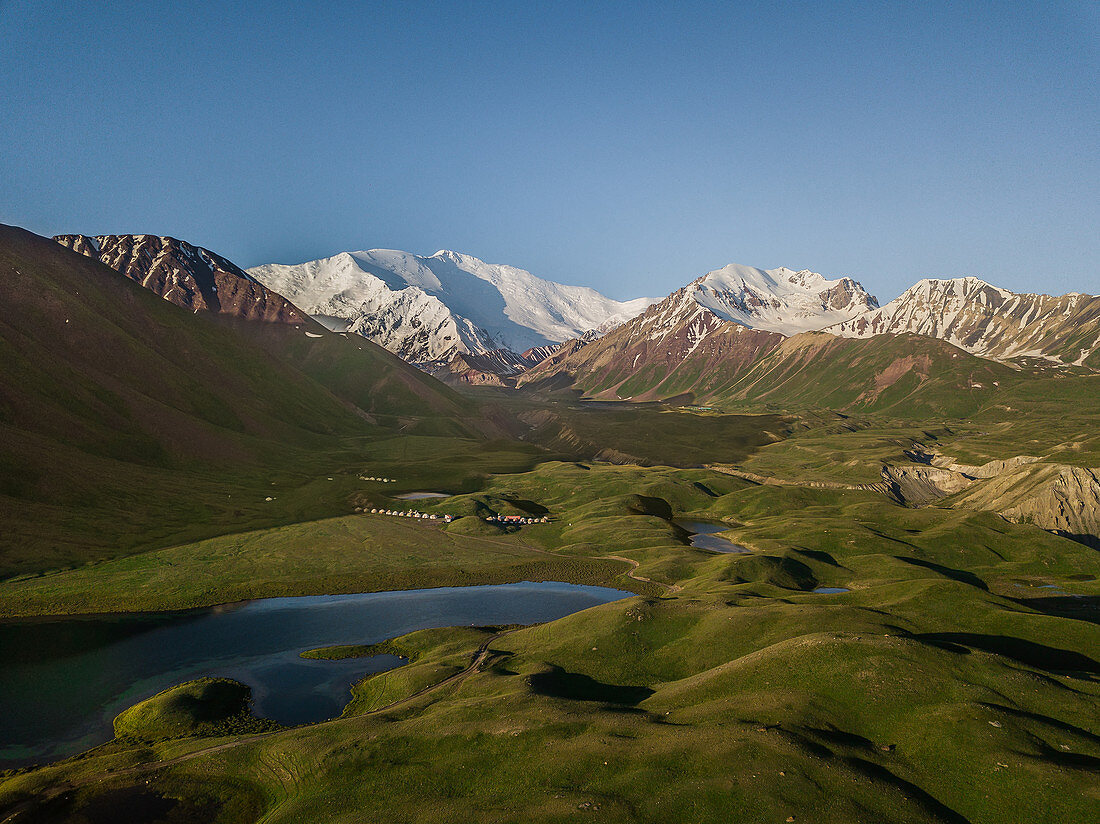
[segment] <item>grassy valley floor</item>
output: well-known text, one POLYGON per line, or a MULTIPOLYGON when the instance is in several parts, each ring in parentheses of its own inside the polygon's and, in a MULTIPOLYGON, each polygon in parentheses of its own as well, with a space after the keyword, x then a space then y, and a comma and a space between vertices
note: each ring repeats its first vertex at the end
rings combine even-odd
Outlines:
MULTIPOLYGON (((179 733, 141 727, 140 718, 164 718, 163 708, 149 706, 127 715, 127 735, 75 759, 7 774, 0 785, 0 822, 103 821, 122 808, 144 822, 469 821, 1050 822, 1094 820, 1100 809, 1100 554, 1087 545, 987 512, 941 505, 906 507, 863 484, 875 481, 883 462, 903 461, 914 442, 960 443, 960 426, 920 427, 821 416, 790 420, 790 439, 769 438, 710 469, 557 461, 442 489, 454 496, 398 506, 459 516, 453 524, 354 513, 207 539, 0 586, 0 611, 9 616, 191 606, 259 596, 488 582, 536 577, 617 586, 640 594, 539 626, 424 630, 374 647, 319 651, 315 657, 397 652, 411 663, 360 681, 341 719, 274 731, 191 725, 179 733), (674 515, 721 521, 749 555, 722 555, 691 548, 674 515), (474 519, 488 513, 550 515, 548 524, 503 529, 474 519)), ((398 507, 388 488, 346 481, 350 505, 398 507)), ((399 490, 441 488, 427 470, 399 490)))

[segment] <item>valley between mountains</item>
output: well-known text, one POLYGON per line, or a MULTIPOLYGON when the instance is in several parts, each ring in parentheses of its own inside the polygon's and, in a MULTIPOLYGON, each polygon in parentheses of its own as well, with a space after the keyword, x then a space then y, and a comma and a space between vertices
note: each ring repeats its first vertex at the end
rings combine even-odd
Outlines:
POLYGON ((34 666, 66 674, 37 684, 58 735, 33 741, 6 730, 0 744, 0 822, 145 822, 562 821, 1069 822, 1095 819, 1100 795, 1100 296, 1014 294, 974 278, 923 280, 884 305, 851 278, 732 264, 697 277, 665 297, 622 301, 455 252, 353 251, 302 264, 243 267, 186 240, 148 235, 42 237, 8 225, 0 233, 0 628, 6 662, 0 692, 12 706, 35 693, 34 666), (278 702, 259 665, 108 688, 94 662, 160 629, 276 611, 283 599, 375 593, 383 599, 526 581, 615 588, 592 605, 528 620, 422 623, 389 637, 328 638, 284 650, 287 673, 349 671, 335 711, 300 722, 263 714, 278 702), (704 523, 720 550, 692 545, 704 523))

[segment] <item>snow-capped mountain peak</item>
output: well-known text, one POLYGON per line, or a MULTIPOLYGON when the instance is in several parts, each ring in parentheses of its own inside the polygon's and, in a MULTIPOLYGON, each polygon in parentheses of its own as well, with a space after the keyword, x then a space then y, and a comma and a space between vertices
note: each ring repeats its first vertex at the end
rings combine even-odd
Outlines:
POLYGON ((414 363, 440 362, 459 354, 483 354, 503 348, 516 352, 560 342, 595 328, 625 321, 645 309, 653 300, 615 301, 590 288, 564 285, 545 280, 517 267, 489 263, 472 256, 444 249, 426 257, 396 250, 376 249, 341 253, 332 257, 293 266, 269 264, 248 270, 255 278, 291 299, 330 326, 362 334, 414 363))
POLYGON ((687 287, 683 300, 695 302, 723 320, 737 322, 749 327, 788 335, 817 330, 851 318, 878 306, 877 300, 858 283, 847 277, 831 280, 809 270, 795 271, 785 267, 767 270, 736 264, 731 264, 700 277, 687 287))
POLYGON ((1010 360, 1021 357, 1041 358, 1060 363, 1081 363, 1100 345, 1100 297, 1073 293, 1057 297, 1040 294, 1015 293, 992 285, 976 276, 950 279, 929 278, 920 280, 895 299, 880 308, 831 327, 827 331, 844 337, 870 337, 880 334, 914 333, 942 339, 974 354, 999 360, 1010 360))

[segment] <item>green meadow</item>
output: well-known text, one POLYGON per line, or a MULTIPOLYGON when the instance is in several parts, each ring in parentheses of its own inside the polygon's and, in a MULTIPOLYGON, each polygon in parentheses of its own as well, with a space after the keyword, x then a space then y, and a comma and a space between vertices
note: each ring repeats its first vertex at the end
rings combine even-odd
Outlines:
POLYGON ((634 591, 636 596, 533 627, 439 628, 372 645, 301 651, 309 658, 346 658, 393 652, 410 663, 359 681, 340 719, 276 730, 249 716, 239 688, 186 684, 122 713, 116 740, 71 760, 8 773, 0 786, 0 811, 17 811, 21 821, 94 821, 101 810, 150 809, 145 821, 573 821, 1054 822, 1092 820, 1100 806, 1100 559, 1093 548, 987 512, 903 507, 875 492, 841 486, 872 480, 883 460, 899 460, 912 443, 976 443, 970 454, 984 454, 979 425, 951 422, 934 427, 810 414, 790 419, 789 436, 752 447, 735 466, 787 482, 763 484, 704 467, 547 460, 501 471, 463 465, 458 445, 428 438, 374 442, 363 465, 300 486, 300 496, 329 489, 349 507, 381 506, 460 516, 453 524, 353 513, 222 535, 2 585, 0 607, 7 616, 195 606, 254 597, 536 579, 600 583, 634 591), (750 554, 725 555, 694 549, 673 517, 717 520, 750 554), (548 524, 488 530, 457 528, 487 513, 549 515, 548 524), (391 496, 414 488, 455 493, 446 498, 402 503, 391 496), (401 485, 360 481, 359 475, 392 475, 401 485))

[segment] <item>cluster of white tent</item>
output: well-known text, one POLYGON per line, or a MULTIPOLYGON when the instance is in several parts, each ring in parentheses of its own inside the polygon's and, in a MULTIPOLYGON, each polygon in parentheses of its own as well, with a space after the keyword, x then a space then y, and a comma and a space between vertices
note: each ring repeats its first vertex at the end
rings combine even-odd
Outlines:
POLYGON ((385 483, 392 483, 396 482, 396 479, 389 478, 360 475, 359 478, 360 480, 369 481, 375 481, 385 483))
MULTIPOLYGON (((451 523, 457 516, 449 514, 434 514, 413 510, 392 510, 392 509, 356 507, 354 511, 366 514, 372 514, 396 517, 403 517, 451 523)), ((544 523, 549 523, 549 517, 529 517, 510 515, 490 515, 483 518, 485 522, 513 525, 524 525, 544 523)))
MULTIPOLYGON (((440 520, 445 523, 449 523, 454 520, 454 516, 448 514, 444 515, 431 514, 413 510, 400 511, 387 509, 371 508, 369 514, 376 514, 399 517, 407 517, 428 520, 440 520)), ((369 512, 365 508, 362 512, 369 512)))

